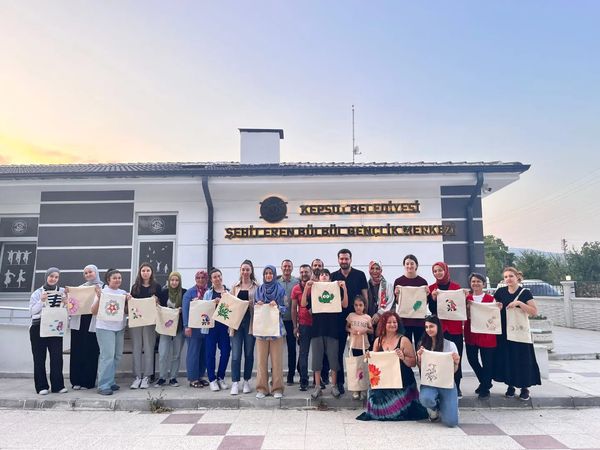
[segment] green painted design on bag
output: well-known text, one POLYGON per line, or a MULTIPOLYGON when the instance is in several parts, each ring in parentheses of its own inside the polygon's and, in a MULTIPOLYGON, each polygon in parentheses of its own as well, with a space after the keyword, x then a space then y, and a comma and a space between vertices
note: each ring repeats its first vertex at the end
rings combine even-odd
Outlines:
POLYGON ((331 302, 334 298, 335 297, 334 294, 327 292, 329 291, 324 291, 322 295, 318 297, 318 301, 321 303, 331 303, 331 302))

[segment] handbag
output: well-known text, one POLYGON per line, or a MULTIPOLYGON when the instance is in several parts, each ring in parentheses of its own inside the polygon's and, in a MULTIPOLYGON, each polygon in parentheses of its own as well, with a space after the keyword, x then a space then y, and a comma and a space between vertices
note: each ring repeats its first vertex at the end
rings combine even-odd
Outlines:
POLYGON ((82 286, 80 287, 68 287, 68 294, 66 302, 67 311, 70 316, 77 316, 91 314, 91 308, 96 296, 96 286, 82 286))
POLYGON ((123 321, 124 315, 124 309, 126 300, 126 296, 122 294, 115 294, 102 292, 100 297, 97 318, 97 320, 112 321, 116 322, 123 321))
POLYGON ((437 314, 440 319, 444 320, 463 321, 467 320, 466 307, 466 297, 464 289, 458 289, 456 290, 439 290, 437 297, 437 314))
POLYGON ((342 311, 342 296, 340 286, 335 280, 334 282, 314 282, 311 288, 311 314, 328 313, 338 313, 342 311))
POLYGON ((368 365, 364 342, 363 338, 363 355, 357 356, 352 356, 352 349, 350 343, 350 339, 348 339, 348 354, 345 358, 346 369, 347 373, 348 390, 355 392, 366 391, 369 387, 368 365))
POLYGON ((154 297, 149 297, 147 298, 131 298, 128 303, 128 324, 130 328, 153 325, 157 322, 157 314, 156 301, 154 297))
POLYGON ((368 368, 370 387, 372 389, 403 389, 403 383, 399 359, 395 351, 382 351, 378 352, 370 352, 368 359, 368 368))
POLYGON ((235 330, 239 328, 241 322, 248 308, 249 302, 241 300, 226 291, 221 296, 221 298, 213 314, 213 320, 221 323, 235 330))
MULTIPOLYGON (((519 308, 506 308, 506 320, 507 340, 515 342, 532 344, 532 340, 530 328, 529 317, 527 313, 519 308)), ((513 301, 518 299, 525 290, 524 287, 513 301)))
POLYGON ((271 306, 267 303, 262 305, 254 305, 253 322, 253 335, 259 337, 281 337, 280 326, 280 319, 279 308, 271 306))
POLYGON ((156 325, 155 330, 158 334, 176 337, 179 322, 180 310, 179 308, 172 308, 155 305, 156 317, 156 325))
POLYGON ((401 286, 399 295, 398 296, 398 300, 397 313, 401 318, 424 319, 428 312, 427 303, 427 299, 429 291, 427 286, 412 287, 408 286, 401 286))
POLYGON ((421 356, 421 384, 423 385, 448 389, 454 387, 454 363, 451 352, 437 352, 426 350, 424 350, 421 356))
POLYGON ((482 303, 470 302, 470 330, 472 333, 500 335, 502 333, 501 322, 501 314, 496 302, 490 303, 482 303))
POLYGON ((66 308, 62 306, 58 307, 51 307, 44 305, 41 312, 40 329, 40 337, 63 337, 66 331, 68 320, 68 313, 66 308))
POLYGON ((209 329, 214 327, 214 322, 212 318, 215 311, 216 305, 213 301, 198 300, 194 300, 190 302, 188 322, 188 328, 209 329))

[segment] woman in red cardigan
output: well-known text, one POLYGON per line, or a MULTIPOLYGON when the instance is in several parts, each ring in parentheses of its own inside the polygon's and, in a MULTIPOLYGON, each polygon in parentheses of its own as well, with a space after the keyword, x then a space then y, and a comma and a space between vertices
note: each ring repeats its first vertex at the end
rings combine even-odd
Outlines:
MULTIPOLYGON (((494 354, 496 346, 496 335, 492 334, 488 334, 472 333, 470 327, 470 321, 465 322, 464 333, 467 358, 479 381, 479 386, 475 391, 481 399, 489 397, 492 384, 492 375, 494 359, 494 354), (479 354, 481 358, 481 365, 479 361, 479 354)), ((485 303, 495 303, 494 297, 484 292, 485 277, 478 273, 472 273, 469 277, 469 282, 472 293, 467 296, 467 313, 470 317, 470 305, 472 302, 485 303)), ((498 307, 502 307, 501 303, 498 303, 498 307)))
MULTIPOLYGON (((443 262, 436 262, 432 267, 432 272, 437 282, 429 286, 432 301, 429 306, 432 313, 437 315, 437 295, 439 290, 457 290, 462 289, 460 285, 450 280, 450 275, 448 265, 443 262)), ((451 341, 456 345, 462 363, 463 343, 463 321, 441 320, 442 328, 444 334, 444 338, 451 341)), ((462 373, 461 364, 459 364, 458 370, 454 373, 454 377, 457 390, 458 398, 462 398, 462 393, 460 387, 460 382, 462 378, 462 373)))

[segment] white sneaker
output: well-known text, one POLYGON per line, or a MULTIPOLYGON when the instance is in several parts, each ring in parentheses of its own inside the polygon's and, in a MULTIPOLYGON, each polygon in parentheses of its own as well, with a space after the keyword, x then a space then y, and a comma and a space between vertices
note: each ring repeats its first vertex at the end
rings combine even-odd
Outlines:
POLYGON ((68 392, 68 389, 66 387, 62 388, 59 392, 59 393, 63 394, 68 392))
POLYGON ((42 395, 47 395, 49 394, 49 390, 48 389, 44 389, 38 392, 40 393, 37 394, 42 395))
POLYGON ((217 380, 214 380, 209 384, 211 391, 215 391, 215 392, 220 390, 219 384, 218 384, 217 380))
POLYGON ((263 399, 267 396, 265 394, 261 392, 257 392, 256 397, 258 399, 263 399))
POLYGON ((149 379, 148 377, 144 377, 141 382, 140 385, 140 389, 148 389, 149 387, 149 379))
POLYGON ((75 385, 74 387, 73 385, 73 390, 81 390, 81 386, 79 385, 75 385))
POLYGON ((280 399, 284 396, 283 395, 281 392, 277 392, 273 394, 273 397, 276 399, 280 399))
POLYGON ((433 409, 427 408, 428 415, 431 422, 436 422, 440 420, 440 417, 439 410, 435 410, 433 409))
POLYGON ((134 381, 132 383, 130 387, 130 389, 139 389, 141 384, 142 380, 140 377, 136 377, 134 381))
POLYGON ((250 386, 249 380, 244 380, 243 383, 243 393, 246 394, 251 393, 252 390, 250 386))
POLYGON ((233 395, 238 395, 239 392, 238 387, 238 382, 233 382, 231 388, 230 394, 233 395))
POLYGON ((220 389, 222 390, 226 390, 228 387, 227 383, 223 380, 219 379, 217 379, 217 383, 218 383, 220 389))

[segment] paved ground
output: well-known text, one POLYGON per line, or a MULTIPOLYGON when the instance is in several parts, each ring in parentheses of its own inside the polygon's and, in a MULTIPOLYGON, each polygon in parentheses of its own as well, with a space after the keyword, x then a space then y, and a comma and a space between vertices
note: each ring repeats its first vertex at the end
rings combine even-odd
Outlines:
POLYGON ((169 414, 87 411, 1 411, 0 448, 5 449, 144 449, 235 449, 328 449, 391 449, 395 448, 420 449, 533 449, 600 448, 600 409, 564 410, 461 410, 461 426, 453 429, 427 422, 362 422, 354 420, 358 411, 348 410, 333 411, 295 410, 221 410, 187 411, 169 414))
POLYGON ((554 326, 553 331, 554 348, 549 358, 573 359, 586 358, 596 359, 600 357, 600 332, 596 331, 576 329, 554 326))

